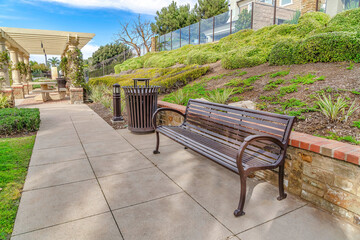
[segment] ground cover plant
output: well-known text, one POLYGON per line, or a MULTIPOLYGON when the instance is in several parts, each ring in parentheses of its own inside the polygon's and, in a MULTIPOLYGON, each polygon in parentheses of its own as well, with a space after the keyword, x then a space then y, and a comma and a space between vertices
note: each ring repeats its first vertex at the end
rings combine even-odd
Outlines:
POLYGON ((39 109, 21 108, 23 109, 11 108, 6 108, 4 109, 0 109, 0 136, 6 136, 10 135, 26 133, 33 132, 37 131, 39 129, 40 121, 40 114, 39 109))
POLYGON ((190 65, 188 66, 172 68, 161 68, 145 69, 141 69, 121 75, 106 76, 97 78, 92 78, 89 82, 90 87, 98 85, 104 85, 111 86, 116 83, 118 83, 122 86, 129 86, 133 85, 133 78, 150 78, 150 85, 156 85, 161 87, 161 92, 169 92, 172 90, 182 86, 202 76, 209 70, 208 66, 203 67, 196 65, 190 65))
POLYGON ((326 13, 318 12, 307 13, 299 18, 298 24, 288 24, 276 25, 265 27, 256 31, 250 30, 244 30, 230 35, 222 39, 217 43, 212 43, 200 45, 187 45, 179 49, 154 53, 149 53, 141 57, 130 59, 115 67, 116 74, 131 69, 136 69, 150 67, 164 68, 178 64, 204 64, 211 63, 221 60, 222 67, 226 69, 232 69, 256 66, 268 62, 274 65, 280 65, 299 64, 311 62, 331 62, 351 60, 355 62, 360 61, 360 39, 358 31, 360 27, 360 9, 353 9, 338 14, 331 19, 326 13))
POLYGON ((27 172, 27 170, 33 147, 35 139, 35 136, 28 136, 30 137, 12 138, 6 138, 0 139, 0 239, 10 239, 20 199, 21 193, 27 172))
POLYGON ((360 64, 355 62, 352 72, 345 68, 349 66, 349 62, 342 63, 314 63, 303 65, 293 65, 289 67, 271 66, 267 64, 259 66, 234 70, 218 70, 220 63, 215 63, 211 64, 209 73, 189 84, 172 93, 160 97, 164 101, 185 105, 189 98, 206 98, 212 92, 221 92, 227 89, 232 89, 233 91, 231 96, 227 98, 226 103, 247 100, 253 101, 259 110, 296 116, 297 120, 294 127, 296 131, 304 132, 314 135, 319 135, 327 137, 331 137, 329 131, 334 132, 339 136, 338 140, 354 144, 354 141, 349 142, 349 136, 353 137, 356 141, 360 141, 360 110, 356 108, 360 102, 360 89, 357 83, 360 72, 360 64), (333 121, 324 114, 319 106, 319 101, 318 97, 323 95, 327 96, 331 94, 332 102, 336 102, 337 97, 341 97, 346 103, 344 110, 341 110, 338 116, 338 121, 333 121), (174 95, 179 92, 181 96, 178 101, 174 100, 174 95), (241 72, 241 76, 236 76, 241 72), (356 103, 351 107, 354 101, 356 103), (350 115, 346 114, 350 111, 350 115))

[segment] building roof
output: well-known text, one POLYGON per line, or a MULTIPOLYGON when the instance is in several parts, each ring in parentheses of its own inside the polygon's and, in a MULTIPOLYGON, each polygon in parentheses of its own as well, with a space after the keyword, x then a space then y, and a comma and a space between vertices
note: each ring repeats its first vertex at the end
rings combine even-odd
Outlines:
POLYGON ((25 50, 27 54, 43 54, 45 53, 49 55, 62 55, 64 51, 67 47, 70 38, 77 38, 79 42, 78 48, 81 49, 96 35, 93 33, 69 32, 63 31, 46 30, 28 29, 18 28, 0 27, 0 36, 4 37, 8 41, 15 47, 19 48, 20 44, 20 50, 25 50))

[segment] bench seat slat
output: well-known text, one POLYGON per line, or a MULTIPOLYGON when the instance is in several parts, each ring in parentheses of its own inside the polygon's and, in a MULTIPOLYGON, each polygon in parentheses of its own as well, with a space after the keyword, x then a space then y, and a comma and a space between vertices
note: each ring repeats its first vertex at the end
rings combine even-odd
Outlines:
POLYGON ((189 100, 190 106, 188 105, 190 109, 193 105, 197 106, 195 105, 201 106, 205 108, 210 108, 217 109, 222 111, 235 113, 238 114, 243 114, 246 116, 252 117, 269 120, 269 121, 278 122, 285 124, 287 124, 289 120, 287 116, 283 115, 254 110, 246 109, 241 109, 237 107, 234 107, 227 105, 220 106, 222 105, 209 102, 203 102, 196 100, 189 100))
MULTIPOLYGON (((204 136, 213 140, 221 143, 237 150, 239 149, 241 143, 237 144, 230 143, 225 140, 229 139, 221 135, 214 132, 207 131, 206 129, 199 128, 195 126, 192 126, 192 129, 187 128, 187 130, 191 131, 204 136)), ((257 141, 248 146, 248 150, 263 154, 266 158, 270 157, 275 159, 279 156, 278 155, 262 150, 265 146, 270 145, 257 141)))
MULTIPOLYGON (((187 146, 196 151, 204 151, 211 155, 211 159, 215 158, 219 161, 224 161, 228 164, 234 166, 236 169, 236 161, 237 149, 213 140, 201 135, 187 130, 181 127, 174 127, 162 126, 158 128, 158 131, 171 138, 178 141, 180 140, 182 144, 187 146)), ((262 149, 256 149, 259 151, 251 151, 250 149, 246 149, 242 161, 245 166, 259 166, 270 165, 274 163, 277 159, 264 156, 262 149)))
POLYGON ((187 120, 199 118, 210 120, 217 122, 219 124, 230 125, 237 126, 257 132, 262 132, 270 134, 277 136, 282 140, 282 136, 284 132, 283 130, 281 131, 275 128, 257 124, 254 124, 248 121, 245 121, 231 122, 231 119, 221 116, 217 115, 203 114, 204 113, 193 109, 189 109, 188 114, 187 120))
POLYGON ((284 130, 287 126, 283 123, 273 122, 265 119, 252 117, 239 113, 234 113, 234 111, 225 113, 213 108, 205 108, 194 105, 192 105, 190 109, 189 107, 189 112, 193 110, 195 110, 200 111, 204 113, 204 115, 213 116, 226 116, 226 121, 227 121, 238 124, 242 121, 247 121, 257 123, 261 125, 270 126, 271 126, 276 129, 284 130))

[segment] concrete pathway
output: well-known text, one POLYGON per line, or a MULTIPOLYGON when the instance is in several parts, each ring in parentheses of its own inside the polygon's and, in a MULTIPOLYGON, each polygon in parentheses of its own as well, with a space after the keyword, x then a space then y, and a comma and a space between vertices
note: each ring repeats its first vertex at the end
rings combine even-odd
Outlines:
POLYGON ((160 155, 152 155, 155 142, 155 135, 135 135, 126 130, 114 130, 94 112, 85 105, 44 104, 36 106, 41 109, 41 126, 37 136, 16 220, 12 239, 16 240, 71 239, 98 240, 181 239, 240 239, 244 240, 283 239, 299 240, 304 239, 330 240, 353 239, 360 239, 360 229, 311 206, 290 194, 287 199, 280 202, 276 200, 278 192, 277 187, 255 179, 248 179, 248 197, 245 207, 246 215, 239 218, 233 217, 233 211, 237 206, 240 188, 239 177, 234 173, 165 138, 161 139, 160 155))

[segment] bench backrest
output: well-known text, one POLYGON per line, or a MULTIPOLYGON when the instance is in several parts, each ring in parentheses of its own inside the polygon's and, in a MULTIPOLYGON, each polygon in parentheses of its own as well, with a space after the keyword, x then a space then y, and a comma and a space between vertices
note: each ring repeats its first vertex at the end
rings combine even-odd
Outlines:
POLYGON ((288 142, 294 120, 294 117, 255 110, 208 102, 190 99, 187 106, 185 115, 186 115, 184 124, 189 130, 205 134, 210 134, 215 138, 217 137, 223 141, 226 141, 238 145, 249 135, 263 135, 276 137, 286 145, 288 142))

